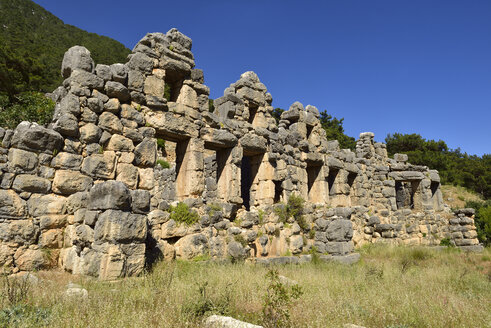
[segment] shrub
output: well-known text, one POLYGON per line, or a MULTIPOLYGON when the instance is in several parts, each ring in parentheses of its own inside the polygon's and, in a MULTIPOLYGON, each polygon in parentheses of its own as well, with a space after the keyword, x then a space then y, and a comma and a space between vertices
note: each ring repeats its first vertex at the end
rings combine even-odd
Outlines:
POLYGON ((287 204, 281 204, 275 208, 275 213, 279 216, 280 222, 287 223, 290 218, 293 218, 294 222, 295 220, 303 230, 308 230, 308 225, 303 215, 303 212, 305 200, 299 196, 296 195, 292 193, 288 199, 287 204))
POLYGON ((184 203, 180 202, 175 206, 170 206, 169 210, 170 214, 170 219, 171 219, 178 223, 183 223, 187 225, 191 225, 197 223, 199 220, 199 215, 194 211, 189 209, 189 207, 184 203))
POLYGON ((293 285, 290 287, 281 282, 279 276, 277 269, 270 269, 266 275, 266 277, 269 281, 268 287, 264 296, 262 312, 263 316, 263 325, 265 328, 276 327, 292 327, 293 325, 290 318, 290 312, 289 308, 292 304, 294 300, 298 299, 303 293, 301 287, 297 285, 293 285))
POLYGON ((156 161, 157 165, 160 165, 163 169, 167 169, 171 167, 170 166, 169 162, 166 161, 161 159, 159 159, 156 161))
POLYGON ((155 139, 157 140, 157 146, 160 150, 165 151, 165 147, 166 143, 164 139, 160 138, 155 139))
POLYGON ((26 302, 31 290, 31 286, 28 274, 21 278, 11 278, 6 274, 4 274, 4 278, 3 289, 1 296, 5 299, 12 305, 16 305, 20 303, 26 302))
POLYGON ((475 215, 475 223, 476 229, 478 236, 479 241, 483 243, 486 246, 491 245, 491 201, 489 200, 485 202, 481 202, 471 201, 466 202, 465 207, 474 208, 476 212, 475 215))
POLYGON ((244 235, 239 234, 234 236, 234 240, 239 243, 244 247, 248 244, 246 240, 243 236, 244 235))
POLYGON ((452 246, 455 246, 451 243, 450 238, 443 238, 440 242, 440 246, 454 247, 452 246))
POLYGON ((35 122, 44 125, 50 122, 53 116, 54 109, 55 105, 54 101, 46 97, 42 93, 36 92, 24 92, 15 96, 15 100, 10 103, 3 96, 0 102, 0 126, 14 129, 20 122, 25 121, 35 122))
POLYGON ((183 304, 182 311, 186 314, 190 315, 193 317, 202 317, 209 314, 213 314, 224 315, 229 313, 230 311, 232 301, 232 297, 229 284, 228 284, 222 293, 218 293, 216 288, 211 290, 215 292, 214 294, 209 291, 208 282, 206 281, 198 285, 197 295, 183 304))

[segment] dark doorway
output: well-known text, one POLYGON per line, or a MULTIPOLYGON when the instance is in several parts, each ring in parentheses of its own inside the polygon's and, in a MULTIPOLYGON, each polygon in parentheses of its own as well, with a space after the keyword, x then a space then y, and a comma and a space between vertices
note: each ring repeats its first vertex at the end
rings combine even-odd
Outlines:
POLYGON ((329 168, 328 181, 329 194, 332 195, 335 193, 334 184, 335 184, 336 178, 339 172, 339 169, 331 168, 329 168))
POLYGON ((241 164, 241 196, 243 200, 243 204, 248 212, 250 209, 250 192, 252 185, 252 179, 251 156, 243 156, 241 164))
POLYGON ((283 193, 282 181, 272 181, 274 182, 275 190, 274 199, 274 203, 278 203, 281 202, 281 197, 283 193))
POLYGON ((402 209, 406 208, 409 209, 414 207, 414 195, 412 183, 409 181, 396 181, 395 183, 396 197, 396 201, 397 209, 402 209))

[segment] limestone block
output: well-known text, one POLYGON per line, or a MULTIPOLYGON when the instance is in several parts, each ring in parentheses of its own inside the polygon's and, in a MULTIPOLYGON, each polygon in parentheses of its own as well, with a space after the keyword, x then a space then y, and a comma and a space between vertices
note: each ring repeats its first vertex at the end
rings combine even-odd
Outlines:
POLYGON ((354 248, 353 242, 351 241, 347 241, 349 242, 329 242, 325 244, 325 248, 328 253, 332 255, 345 255, 353 252, 354 248))
POLYGON ((63 228, 67 224, 68 216, 66 215, 61 215, 51 214, 53 215, 48 215, 40 217, 39 220, 39 225, 41 230, 45 230, 59 228, 63 228))
POLYGON ((80 166, 82 162, 83 157, 81 155, 64 152, 61 152, 54 156, 51 162, 51 166, 58 169, 72 169, 76 170, 80 169, 80 166))
POLYGON ((141 143, 136 146, 134 153, 134 164, 141 167, 154 167, 155 165, 157 154, 157 144, 155 139, 151 138, 145 138, 141 143))
POLYGON ((87 144, 100 142, 99 141, 102 135, 102 131, 99 127, 92 123, 88 123, 80 128, 80 141, 81 141, 87 144))
POLYGON ((63 137, 57 132, 53 130, 45 128, 34 123, 22 122, 17 127, 15 130, 11 140, 11 147, 18 148, 30 151, 44 152, 50 154, 55 150, 60 150, 64 144, 63 137))
POLYGON ((184 137, 198 137, 199 130, 195 124, 189 120, 185 118, 180 116, 176 116, 172 112, 150 111, 145 113, 145 119, 148 126, 156 129, 156 131, 162 134, 177 135, 184 137))
POLYGON ((124 243, 144 242, 147 234, 147 223, 146 216, 137 214, 133 214, 116 210, 107 210, 99 216, 94 229, 95 234, 94 239, 99 242, 124 243))
POLYGON ((138 183, 138 176, 139 178, 138 170, 136 167, 131 164, 124 163, 120 163, 117 165, 116 176, 116 180, 119 181, 123 182, 127 187, 131 189, 135 189, 137 187, 138 183))
POLYGON ((0 218, 25 218, 28 214, 26 201, 19 197, 17 193, 12 190, 0 190, 0 218))
POLYGON ((34 217, 52 214, 64 214, 66 210, 66 198, 61 196, 51 195, 33 195, 29 198, 28 203, 29 214, 34 217))
POLYGON ((118 82, 111 81, 107 81, 105 85, 105 91, 108 96, 112 98, 117 98, 121 101, 124 102, 130 100, 130 93, 128 89, 122 84, 118 82))
POLYGON ((15 190, 19 192, 47 193, 51 190, 51 183, 49 180, 33 175, 25 174, 17 175, 14 180, 12 187, 15 190))
POLYGON ((61 229, 49 229, 51 230, 46 230, 41 232, 41 234, 39 238, 39 246, 45 248, 62 248, 63 246, 63 230, 61 229))
POLYGON ((143 92, 148 95, 160 97, 163 97, 165 90, 165 84, 164 80, 152 75, 149 75, 145 80, 144 86, 143 88, 143 92))
POLYGON ((108 145, 107 146, 107 150, 114 151, 129 152, 133 151, 134 147, 133 142, 129 139, 123 136, 118 134, 114 134, 109 141, 108 145))
POLYGON ((138 169, 139 175, 139 181, 138 188, 142 189, 149 190, 153 189, 155 185, 154 174, 154 169, 152 168, 148 168, 144 169, 140 168, 138 169))
POLYGON ((101 254, 100 263, 99 274, 99 278, 103 280, 112 280, 124 276, 124 255, 120 249, 117 245, 107 245, 105 248, 105 253, 101 254))
POLYGON ((61 71, 64 78, 68 78, 74 70, 78 69, 89 72, 93 72, 94 68, 94 62, 91 58, 90 53, 85 47, 79 46, 73 46, 65 53, 63 58, 61 71))
POLYGON ((17 268, 22 271, 33 271, 38 270, 42 268, 44 264, 44 259, 42 251, 39 249, 19 249, 14 256, 15 263, 17 268))
POLYGON ((13 242, 26 245, 35 243, 37 238, 39 234, 39 227, 34 224, 33 220, 16 220, 14 221, 5 221, 0 223, 0 240, 4 242, 13 242))
POLYGON ((181 89, 178 97, 176 103, 181 104, 194 109, 198 109, 199 108, 198 97, 196 91, 188 85, 184 84, 181 89))
POLYGON ((93 179, 81 173, 76 171, 64 170, 57 170, 53 182, 53 192, 55 193, 68 195, 83 191, 88 191, 92 185, 93 179))
POLYGON ((112 181, 110 180, 94 185, 91 189, 89 193, 88 208, 92 210, 103 209, 130 209, 131 196, 129 191, 127 187, 122 182, 118 181, 112 181))
POLYGON ((8 154, 8 161, 9 171, 16 173, 28 173, 33 171, 36 169, 38 162, 38 158, 36 154, 31 152, 27 151, 21 149, 11 148, 8 154))
POLYGON ((83 160, 82 165, 82 172, 92 177, 99 178, 112 179, 114 178, 116 163, 116 154, 112 151, 104 151, 103 154, 94 154, 87 157, 83 160))
POLYGON ((138 111, 131 106, 127 104, 123 104, 121 107, 121 112, 120 114, 122 118, 133 121, 139 125, 144 125, 145 123, 144 116, 138 111))
POLYGON ((125 256, 124 269, 124 276, 135 276, 139 275, 143 272, 145 265, 145 255, 146 245, 143 243, 132 243, 130 244, 124 244, 120 246, 122 251, 125 256))
POLYGON ((150 209, 150 200, 151 196, 149 192, 145 190, 133 190, 131 191, 132 203, 132 209, 134 213, 138 213, 143 214, 148 213, 150 209))
POLYGON ((99 124, 98 122, 99 127, 108 132, 112 134, 121 134, 123 130, 123 126, 117 116, 112 113, 108 112, 103 112, 99 117, 99 124))
POLYGON ((175 221, 171 219, 166 222, 162 224, 160 237, 163 239, 167 239, 177 237, 181 237, 185 236, 188 232, 188 230, 186 226, 181 224, 181 225, 176 223, 175 221))
POLYGON ((128 74, 128 87, 130 90, 137 91, 142 91, 145 79, 145 76, 140 72, 136 70, 130 70, 128 74))

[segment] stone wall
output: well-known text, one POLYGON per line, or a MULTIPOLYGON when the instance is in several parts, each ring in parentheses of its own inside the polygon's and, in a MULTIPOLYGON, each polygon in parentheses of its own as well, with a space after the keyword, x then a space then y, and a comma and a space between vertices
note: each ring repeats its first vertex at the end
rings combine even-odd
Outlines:
POLYGON ((467 211, 450 214, 443 205, 438 173, 425 167, 408 164, 406 155, 396 154, 393 159, 388 158, 385 144, 374 142, 372 133, 361 133, 355 152, 339 148, 337 141, 328 141, 319 121, 319 111, 313 106, 295 103, 276 121, 273 116, 272 97, 254 72, 246 72, 226 89, 223 96, 213 101, 215 110, 210 112, 209 89, 204 84, 203 72, 195 68, 191 39, 174 29, 164 34, 148 33, 135 47, 126 64, 95 65, 86 49, 78 46, 68 49, 62 64, 63 84, 50 95, 56 102, 53 122, 47 127, 23 121, 15 130, 2 130, 0 202, 0 265, 15 271, 37 269, 57 264, 71 272, 109 279, 141 273, 145 266, 159 259, 190 258, 198 256, 252 258, 305 254, 314 251, 336 255, 350 255, 356 246, 374 242, 435 245, 443 238, 451 238, 457 246, 473 247, 478 244, 471 212, 467 211), (170 219, 169 209, 181 201, 199 213, 199 222, 189 226, 170 219), (292 193, 306 200, 301 222, 291 217, 280 219, 280 214, 292 193))

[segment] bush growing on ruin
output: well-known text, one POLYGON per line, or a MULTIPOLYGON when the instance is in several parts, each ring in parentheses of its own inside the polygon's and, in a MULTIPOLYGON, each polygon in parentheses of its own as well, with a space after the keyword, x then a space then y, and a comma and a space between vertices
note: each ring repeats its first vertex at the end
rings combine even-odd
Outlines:
POLYGON ((163 169, 167 169, 171 167, 170 166, 169 162, 166 161, 161 159, 158 159, 156 162, 156 164, 161 166, 163 169))
POLYGON ((189 207, 184 203, 180 202, 175 206, 170 206, 169 210, 170 212, 170 219, 171 219, 178 223, 183 223, 187 225, 191 225, 197 223, 199 220, 199 216, 194 210, 190 210, 189 207))
POLYGON ((290 218, 297 222, 300 227, 304 230, 308 230, 309 228, 307 223, 303 215, 304 206, 305 200, 301 197, 292 193, 288 199, 287 204, 281 204, 275 208, 275 212, 278 216, 280 221, 286 224, 290 218))

